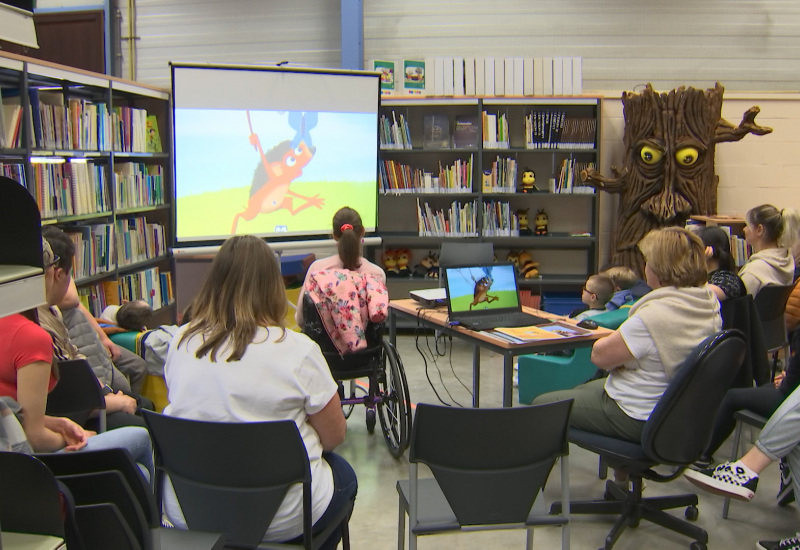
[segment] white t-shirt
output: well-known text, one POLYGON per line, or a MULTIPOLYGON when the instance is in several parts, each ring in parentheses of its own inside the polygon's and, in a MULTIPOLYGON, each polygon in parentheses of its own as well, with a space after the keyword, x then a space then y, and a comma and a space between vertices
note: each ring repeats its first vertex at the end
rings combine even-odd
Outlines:
MULTIPOLYGON (((342 261, 338 254, 317 260, 310 265, 306 273, 306 277, 303 283, 303 290, 310 274, 319 271, 331 269, 344 269, 342 261)), ((380 278, 382 282, 386 283, 386 274, 382 268, 362 257, 360 260, 360 264, 356 272, 373 274, 380 278)), ((301 289, 295 314, 295 320, 298 326, 302 328, 303 324, 303 301, 304 291, 301 289)))
POLYGON ((117 305, 109 305, 103 310, 99 318, 106 321, 116 324, 117 322, 116 317, 117 313, 121 306, 117 305))
POLYGON ((633 316, 624 322, 618 329, 623 340, 634 358, 623 366, 611 371, 605 383, 606 392, 628 416, 638 420, 646 421, 668 386, 669 381, 656 346, 647 328, 640 318, 633 316))
MULTIPOLYGON (((323 450, 317 433, 308 422, 307 417, 321 411, 337 392, 337 385, 318 346, 305 335, 286 330, 284 341, 277 342, 282 333, 279 328, 260 329, 239 362, 225 362, 228 353, 217 354, 217 362, 211 362, 209 355, 197 360, 195 353, 201 341, 197 335, 187 343, 178 344, 187 327, 182 327, 171 342, 164 369, 169 402, 163 414, 189 419, 230 422, 293 420, 297 425, 308 452, 313 482, 312 489, 313 523, 325 512, 333 494, 332 470, 322 456, 323 450)), ((298 485, 290 489, 264 538, 270 541, 286 541, 302 534, 302 487, 298 485)), ((164 508, 168 519, 178 528, 188 528, 169 484, 165 489, 164 508)))

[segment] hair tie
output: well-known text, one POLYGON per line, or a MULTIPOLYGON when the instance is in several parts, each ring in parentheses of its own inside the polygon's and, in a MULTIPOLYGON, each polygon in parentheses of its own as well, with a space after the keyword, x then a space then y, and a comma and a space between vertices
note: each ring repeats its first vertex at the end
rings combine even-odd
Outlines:
POLYGON ((341 231, 343 232, 347 230, 353 230, 353 226, 351 224, 345 223, 340 228, 341 231))

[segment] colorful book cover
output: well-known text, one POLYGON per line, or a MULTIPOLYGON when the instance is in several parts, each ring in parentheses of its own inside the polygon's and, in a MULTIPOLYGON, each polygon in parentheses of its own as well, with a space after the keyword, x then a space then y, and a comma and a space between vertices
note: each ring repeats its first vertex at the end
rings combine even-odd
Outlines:
POLYGON ((405 95, 424 95, 426 83, 425 64, 425 60, 404 60, 403 75, 403 87, 405 95))
POLYGON ((590 334, 590 331, 565 323, 554 322, 550 324, 513 328, 496 328, 495 331, 524 341, 578 337, 590 334))
POLYGON ((146 152, 153 153, 158 153, 162 152, 162 145, 158 128, 157 117, 154 115, 149 115, 146 119, 147 140, 146 143, 146 152))
POLYGON ((380 84, 381 95, 392 95, 395 87, 395 65, 394 61, 374 60, 373 63, 373 70, 381 73, 380 84))

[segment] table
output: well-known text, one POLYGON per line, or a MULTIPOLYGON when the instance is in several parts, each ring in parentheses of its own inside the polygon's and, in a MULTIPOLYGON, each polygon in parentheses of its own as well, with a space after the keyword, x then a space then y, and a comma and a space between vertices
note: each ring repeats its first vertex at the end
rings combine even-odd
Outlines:
MULTIPOLYGON (((421 325, 453 336, 473 344, 473 406, 479 408, 480 359, 480 349, 486 349, 502 355, 504 359, 503 382, 503 407, 512 407, 513 380, 513 357, 538 352, 544 352, 592 346, 595 341, 614 332, 601 327, 584 336, 569 338, 557 338, 514 344, 499 339, 485 332, 471 330, 457 326, 447 325, 448 315, 446 307, 428 308, 422 306, 412 299, 390 300, 389 307, 389 320, 390 340, 394 345, 396 341, 396 321, 398 316, 417 321, 421 325)), ((574 320, 528 307, 523 307, 524 311, 540 317, 575 324, 574 320)))

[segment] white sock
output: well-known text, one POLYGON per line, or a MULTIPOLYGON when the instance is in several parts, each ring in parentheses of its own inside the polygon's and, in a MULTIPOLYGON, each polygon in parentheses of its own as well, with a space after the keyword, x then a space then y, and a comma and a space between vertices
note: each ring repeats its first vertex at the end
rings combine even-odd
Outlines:
POLYGON ((758 473, 755 472, 748 467, 740 460, 739 460, 732 463, 731 466, 733 468, 741 467, 745 472, 748 477, 758 477, 758 473))

